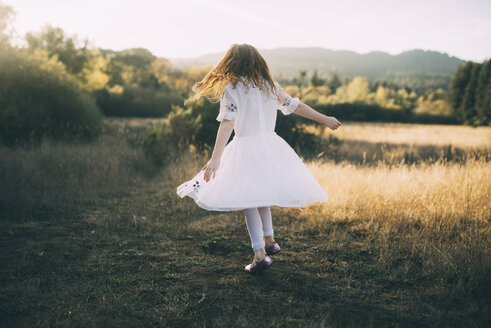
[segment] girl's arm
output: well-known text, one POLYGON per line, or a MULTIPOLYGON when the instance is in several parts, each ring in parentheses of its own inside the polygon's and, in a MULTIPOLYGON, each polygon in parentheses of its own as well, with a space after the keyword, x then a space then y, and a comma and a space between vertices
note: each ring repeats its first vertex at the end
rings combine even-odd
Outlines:
POLYGON ((202 169, 206 169, 204 176, 205 181, 209 181, 212 174, 214 179, 217 170, 219 166, 221 157, 232 132, 234 127, 235 120, 229 120, 223 119, 220 124, 218 130, 215 144, 211 158, 205 165, 202 169))
POLYGON ((339 127, 341 124, 337 119, 331 116, 327 116, 323 114, 318 112, 309 106, 301 102, 300 102, 296 109, 291 113, 293 113, 306 118, 320 123, 326 125, 333 130, 339 127))
POLYGON ((235 120, 227 120, 225 119, 220 123, 213 152, 211 158, 212 159, 220 160, 221 157, 225 147, 229 139, 234 127, 235 120))
POLYGON ((275 81, 275 85, 279 91, 280 95, 278 101, 279 109, 286 115, 293 113, 306 118, 323 124, 334 130, 340 126, 341 124, 336 118, 322 114, 313 109, 304 103, 300 102, 299 98, 293 98, 285 92, 279 83, 275 81))

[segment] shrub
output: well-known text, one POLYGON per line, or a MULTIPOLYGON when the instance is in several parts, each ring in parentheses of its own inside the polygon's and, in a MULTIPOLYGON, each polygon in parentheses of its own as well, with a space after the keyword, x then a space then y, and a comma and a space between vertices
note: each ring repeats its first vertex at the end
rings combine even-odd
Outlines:
POLYGON ((175 92, 136 86, 121 86, 118 88, 108 89, 106 88, 95 91, 94 93, 98 106, 105 115, 119 117, 164 117, 170 112, 171 105, 182 104, 183 98, 175 92))
POLYGON ((178 153, 195 143, 196 139, 195 133, 202 128, 201 115, 193 116, 191 108, 185 109, 181 107, 172 105, 172 110, 168 117, 168 123, 164 122, 160 124, 149 127, 139 136, 137 141, 141 144, 146 154, 158 164, 164 164, 171 158, 175 157, 178 153))
POLYGON ((335 117, 342 122, 346 120, 353 121, 363 121, 372 122, 376 121, 383 122, 421 123, 442 124, 458 124, 457 119, 453 116, 440 114, 424 113, 399 110, 385 108, 375 104, 355 103, 344 103, 314 106, 316 110, 326 115, 335 117))
POLYGON ((101 132, 103 125, 102 115, 98 109, 93 98, 79 87, 75 80, 66 72, 64 66, 54 57, 49 58, 46 52, 40 50, 30 53, 23 49, 1 49, 0 54, 0 137, 6 144, 10 145, 27 142, 39 142, 45 137, 56 139, 89 138, 96 136, 101 132))

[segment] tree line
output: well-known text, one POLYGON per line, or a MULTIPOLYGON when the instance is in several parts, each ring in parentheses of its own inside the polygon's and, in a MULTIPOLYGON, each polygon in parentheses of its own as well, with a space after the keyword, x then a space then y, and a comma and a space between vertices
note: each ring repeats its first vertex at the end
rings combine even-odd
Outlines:
POLYGON ((449 100, 460 122, 470 125, 489 125, 491 113, 491 60, 487 60, 482 63, 478 63, 470 61, 460 65, 452 80, 449 92, 449 100))
MULTIPOLYGON (((87 40, 81 41, 75 36, 69 36, 60 28, 47 25, 40 31, 27 33, 25 39, 27 46, 19 47, 11 45, 11 32, 9 28, 13 15, 12 7, 0 4, 0 137, 5 143, 10 144, 47 137, 64 138, 97 136, 103 128, 103 116, 142 117, 170 117, 175 124, 174 130, 181 128, 195 135, 200 127, 204 127, 203 139, 214 127, 218 104, 213 104, 204 99, 198 104, 190 104, 184 101, 190 96, 192 84, 202 78, 212 67, 208 66, 177 69, 167 59, 155 56, 148 49, 136 48, 119 51, 90 47, 87 40)), ((489 60, 481 64, 468 62, 459 67, 452 81, 448 92, 442 89, 428 89, 423 92, 415 88, 401 87, 392 82, 380 81, 368 82, 366 78, 359 76, 351 78, 334 74, 328 78, 319 76, 315 69, 310 76, 307 70, 300 71, 298 75, 290 79, 277 78, 288 93, 326 114, 335 116, 343 120, 390 121, 432 123, 456 123, 478 125, 489 125, 490 99, 489 60)), ((285 123, 279 120, 278 130, 293 131, 288 124, 295 124, 295 119, 285 123)), ((181 138, 184 132, 163 129, 166 135, 181 138)))

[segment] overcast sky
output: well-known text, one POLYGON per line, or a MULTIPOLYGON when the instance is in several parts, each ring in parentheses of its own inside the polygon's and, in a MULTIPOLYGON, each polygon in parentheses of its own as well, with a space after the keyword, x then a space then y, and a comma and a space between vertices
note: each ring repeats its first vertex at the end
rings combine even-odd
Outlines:
POLYGON ((37 32, 46 24, 63 28, 68 35, 77 35, 80 39, 88 38, 93 46, 118 50, 135 47, 145 47, 157 56, 169 58, 189 57, 216 52, 226 52, 232 43, 248 43, 259 49, 269 49, 279 47, 301 47, 314 46, 337 50, 351 50, 361 53, 373 51, 385 51, 393 55, 414 48, 438 51, 467 60, 481 61, 491 57, 491 0, 423 0, 404 1, 394 0, 337 0, 301 0, 297 1, 275 0, 175 0, 171 1, 157 0, 82 0, 0 0, 12 6, 16 13, 13 24, 18 36, 23 37, 27 31, 37 32))

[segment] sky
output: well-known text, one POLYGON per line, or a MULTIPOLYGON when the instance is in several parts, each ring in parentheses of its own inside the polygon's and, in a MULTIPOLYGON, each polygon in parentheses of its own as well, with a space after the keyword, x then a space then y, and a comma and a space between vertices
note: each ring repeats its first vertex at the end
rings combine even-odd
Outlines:
POLYGON ((0 0, 5 4, 11 5, 16 13, 12 24, 17 36, 15 43, 21 45, 26 32, 39 32, 46 24, 62 28, 70 37, 75 35, 81 40, 87 38, 91 46, 119 50, 138 47, 146 48, 157 56, 170 59, 192 57, 210 53, 225 53, 233 43, 248 43, 260 50, 281 47, 319 47, 335 50, 350 50, 362 53, 373 51, 384 51, 394 55, 414 48, 437 51, 466 60, 481 62, 491 57, 491 0, 485 0, 415 0, 411 1, 391 0, 317 0, 249 0, 245 1, 225 0, 134 0, 0 0))

